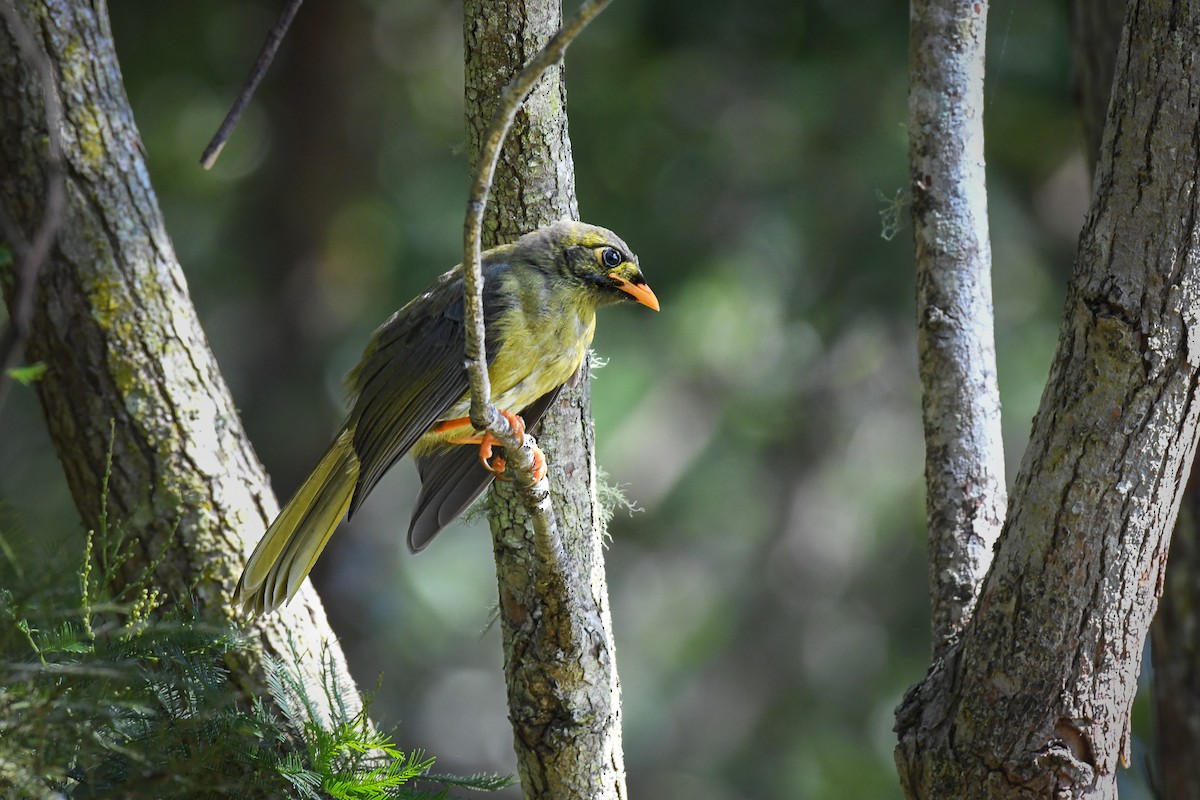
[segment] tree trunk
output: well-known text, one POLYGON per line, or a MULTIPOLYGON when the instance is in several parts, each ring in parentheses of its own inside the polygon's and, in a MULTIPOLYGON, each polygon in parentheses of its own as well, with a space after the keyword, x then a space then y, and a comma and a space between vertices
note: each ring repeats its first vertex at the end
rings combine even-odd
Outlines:
POLYGON ((991 256, 988 229, 983 140, 983 90, 986 13, 958 0, 927 0, 912 3, 910 42, 911 84, 909 104, 910 159, 917 272, 918 345, 926 451, 925 477, 929 554, 933 654, 937 658, 968 622, 1004 519, 1006 495, 991 290, 991 256))
MULTIPOLYGON (((1161 800, 1191 800, 1200 796, 1200 763, 1195 754, 1200 751, 1200 643, 1195 635, 1200 625, 1200 488, 1194 463, 1171 542, 1161 602, 1151 627, 1151 652, 1154 669, 1153 693, 1155 713, 1157 775, 1153 783, 1161 800)), ((1089 145, 1089 169, 1094 170, 1098 148, 1107 115, 1109 95, 1126 4, 1123 0, 1073 0, 1071 5, 1074 60, 1083 124, 1089 145)))
MULTIPOLYGON (((522 501, 511 486, 496 482, 491 493, 492 521, 510 713, 519 772, 526 798, 625 798, 626 794, 621 735, 620 694, 604 570, 601 523, 597 504, 593 422, 590 411, 589 361, 585 361, 578 385, 565 389, 548 411, 536 433, 546 456, 562 547, 561 574, 545 574, 522 501)), ((578 218, 561 65, 551 69, 532 92, 507 139, 495 177, 484 227, 485 248, 564 217, 578 218)), ((559 0, 467 0, 465 10, 467 123, 473 161, 500 92, 507 82, 562 24, 559 0)))
POLYGON ((1197 150, 1200 133, 1200 0, 1169 4, 1160 0, 1134 0, 1122 40, 1110 113, 1100 154, 1095 191, 1066 300, 1061 338, 993 563, 969 626, 898 708, 898 762, 906 794, 921 798, 1114 797, 1117 766, 1129 760, 1129 715, 1145 638, 1162 585, 1166 548, 1196 444, 1200 371, 1200 245, 1197 150))
MULTIPOLYGON (((18 1, 18 13, 54 71, 63 109, 62 135, 67 203, 56 243, 41 273, 28 348, 29 359, 47 364, 37 388, 51 435, 85 527, 99 527, 106 462, 112 458, 106 510, 133 552, 123 567, 125 578, 137 577, 149 563, 157 563, 152 582, 171 598, 192 597, 202 618, 222 625, 232 620, 231 593, 247 551, 279 509, 200 327, 148 178, 141 141, 124 91, 104 2, 18 1)), ((36 65, 19 53, 12 30, 5 27, 0 51, 0 210, 25 235, 39 224, 44 211, 46 117, 36 65)), ((257 644, 249 663, 234 665, 233 678, 246 693, 264 694, 261 659, 265 653, 292 662, 292 642, 302 657, 296 667, 317 703, 327 697, 320 685, 322 659, 327 658, 351 708, 359 701, 316 594, 307 586, 287 611, 256 623, 257 644)))

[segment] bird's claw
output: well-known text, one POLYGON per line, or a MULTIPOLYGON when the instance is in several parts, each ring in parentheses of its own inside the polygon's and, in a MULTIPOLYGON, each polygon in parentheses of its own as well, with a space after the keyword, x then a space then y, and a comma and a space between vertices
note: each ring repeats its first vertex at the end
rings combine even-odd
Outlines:
POLYGON ((487 470, 502 479, 507 479, 507 477, 500 477, 505 470, 506 462, 503 456, 496 455, 493 459, 493 445, 497 442, 491 434, 485 433, 479 445, 479 457, 481 465, 487 470))
MULTIPOLYGON (((532 478, 535 483, 541 480, 546 475, 546 460, 544 454, 538 445, 535 443, 531 445, 533 460, 532 478)), ((484 459, 483 464, 486 469, 494 474, 497 480, 512 480, 505 472, 506 468, 505 457, 498 455, 491 457, 489 447, 489 454, 490 462, 484 459)))
MULTIPOLYGON (((493 448, 499 441, 489 432, 485 432, 480 439, 479 448, 480 462, 485 469, 492 473, 500 480, 507 480, 511 478, 504 474, 506 470, 506 460, 503 456, 497 455, 493 456, 493 448)), ((531 445, 533 457, 533 477, 535 482, 539 481, 545 476, 546 468, 545 456, 535 442, 531 445)), ((503 410, 498 411, 508 421, 516 438, 523 440, 525 435, 525 423, 519 415, 503 410)))
POLYGON ((546 462, 544 454, 538 445, 535 442, 532 446, 533 466, 533 477, 535 482, 542 480, 546 473, 546 462))

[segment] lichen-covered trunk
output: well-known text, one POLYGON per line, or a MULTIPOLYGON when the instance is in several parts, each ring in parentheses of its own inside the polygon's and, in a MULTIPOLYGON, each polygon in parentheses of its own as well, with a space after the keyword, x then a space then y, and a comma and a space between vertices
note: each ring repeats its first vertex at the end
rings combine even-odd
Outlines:
MULTIPOLYGON (((107 496, 108 519, 120 526, 133 553, 123 568, 132 579, 154 561, 153 583, 171 598, 192 598, 203 618, 222 624, 231 620, 230 593, 248 550, 278 507, 201 329, 148 178, 143 148, 123 87, 104 2, 23 1, 15 4, 27 30, 53 67, 61 105, 66 207, 50 258, 41 271, 27 353, 48 368, 37 385, 47 424, 85 527, 99 526, 103 478, 111 451, 112 467, 107 496)), ((20 53, 11 30, 4 26, 0 40, 0 211, 27 236, 40 222, 44 211, 46 118, 36 65, 20 53)), ((258 623, 258 649, 232 673, 244 692, 263 693, 261 658, 264 652, 292 662, 291 641, 301 655, 301 679, 317 688, 324 653, 344 686, 353 687, 316 595, 307 587, 287 611, 258 623)), ((359 702, 355 692, 345 700, 353 707, 359 702)), ((320 702, 326 692, 317 690, 310 695, 320 702)))
MULTIPOLYGON (((539 558, 522 500, 511 486, 496 482, 491 493, 491 512, 510 712, 520 777, 526 798, 613 800, 626 797, 621 731, 620 695, 604 569, 601 526, 596 497, 593 423, 590 410, 589 362, 585 360, 580 381, 562 392, 535 432, 546 455, 563 556, 552 575, 539 558)), ((518 115, 498 164, 484 226, 484 247, 511 240, 522 233, 561 218, 578 218, 561 64, 541 80, 518 115)), ((501 89, 561 25, 561 7, 558 0, 466 0, 465 9, 467 131, 474 160, 501 89)))
POLYGON ((906 794, 920 798, 1115 797, 1117 769, 1129 760, 1129 716, 1146 636, 1162 585, 1167 547, 1196 445, 1200 371, 1200 168, 1200 1, 1134 0, 1127 18, 1092 201, 1068 292, 1059 345, 1010 502, 1008 517, 972 621, 897 710, 898 762, 906 794))

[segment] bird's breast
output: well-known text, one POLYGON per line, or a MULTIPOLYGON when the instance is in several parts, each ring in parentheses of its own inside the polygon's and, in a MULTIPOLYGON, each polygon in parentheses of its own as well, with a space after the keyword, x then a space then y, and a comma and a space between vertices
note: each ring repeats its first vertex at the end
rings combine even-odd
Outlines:
POLYGON ((517 411, 566 382, 580 366, 594 335, 595 315, 591 310, 579 310, 568 308, 543 308, 534 313, 513 311, 501 317, 500 326, 502 344, 489 370, 493 403, 502 409, 517 411))
MULTIPOLYGON (((595 327, 595 310, 548 306, 536 309, 518 307, 505 312, 494 321, 501 344, 489 368, 492 402, 500 409, 519 412, 540 397, 566 382, 580 366, 593 338, 595 327)), ((469 411, 469 395, 443 415, 443 419, 465 417, 469 411)))

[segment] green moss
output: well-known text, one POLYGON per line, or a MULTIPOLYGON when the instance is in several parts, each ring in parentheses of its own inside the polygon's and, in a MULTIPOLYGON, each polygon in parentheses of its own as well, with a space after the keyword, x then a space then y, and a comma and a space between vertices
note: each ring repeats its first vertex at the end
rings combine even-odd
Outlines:
MULTIPOLYGON (((128 318, 124 313, 128 308, 121 283, 116 277, 106 276, 93 281, 88 290, 88 297, 89 305, 92 310, 92 316, 104 332, 112 332, 120 320, 128 318)), ((131 329, 127 321, 126 326, 131 329)))
POLYGON ((92 106, 80 107, 76 108, 72 116, 76 133, 78 150, 82 157, 83 164, 89 172, 99 172, 106 161, 107 151, 104 145, 102 131, 97 110, 92 106))
POLYGON ((79 38, 74 38, 66 44, 58 61, 64 94, 76 99, 67 107, 68 119, 74 131, 77 151, 82 158, 82 165, 89 171, 99 171, 105 161, 106 151, 101 123, 102 114, 96 106, 85 99, 95 95, 96 89, 92 66, 94 59, 90 47, 79 38))

